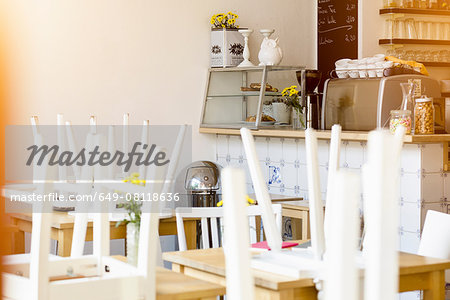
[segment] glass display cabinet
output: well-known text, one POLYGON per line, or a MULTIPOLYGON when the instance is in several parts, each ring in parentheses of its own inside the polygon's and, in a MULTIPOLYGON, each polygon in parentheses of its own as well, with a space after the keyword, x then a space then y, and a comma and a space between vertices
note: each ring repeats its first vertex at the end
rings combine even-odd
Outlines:
POLYGON ((304 69, 304 67, 282 66, 257 66, 253 67, 213 68, 209 69, 205 95, 201 116, 200 127, 227 128, 236 128, 247 127, 253 129, 258 129, 262 127, 274 127, 277 122, 265 114, 263 115, 263 109, 264 103, 281 97, 281 93, 284 88, 294 85, 298 85, 296 75, 296 71, 304 69))

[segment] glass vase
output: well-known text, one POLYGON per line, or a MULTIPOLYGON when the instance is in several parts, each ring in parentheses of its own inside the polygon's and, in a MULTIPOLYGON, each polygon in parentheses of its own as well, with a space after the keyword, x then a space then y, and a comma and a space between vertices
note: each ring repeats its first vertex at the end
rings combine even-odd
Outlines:
POLYGON ((135 223, 128 223, 126 227, 127 233, 126 237, 127 237, 126 243, 127 257, 127 262, 133 266, 137 266, 138 251, 139 237, 139 225, 135 223))
POLYGON ((293 129, 306 129, 305 124, 305 120, 303 110, 300 111, 294 108, 292 108, 292 125, 293 129))

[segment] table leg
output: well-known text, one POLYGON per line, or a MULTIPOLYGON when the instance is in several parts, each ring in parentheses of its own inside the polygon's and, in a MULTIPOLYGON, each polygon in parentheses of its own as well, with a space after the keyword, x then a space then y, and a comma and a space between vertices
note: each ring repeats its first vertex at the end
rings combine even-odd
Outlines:
POLYGON ((184 223, 185 232, 187 248, 189 250, 196 249, 197 226, 196 220, 185 220, 184 223))
POLYGON ((300 239, 305 240, 310 239, 309 221, 309 212, 307 211, 303 211, 302 224, 302 238, 300 239))
POLYGON ((13 234, 13 246, 12 253, 14 254, 18 254, 25 253, 25 232, 20 230, 18 232, 14 233, 13 234))
POLYGON ((70 256, 73 233, 73 229, 63 229, 58 231, 58 241, 57 239, 58 245, 58 255, 63 257, 67 257, 70 256))
POLYGON ((174 263, 172 263, 172 271, 179 273, 184 273, 184 266, 174 263))
MULTIPOLYGON (((12 235, 13 243, 12 248, 13 246, 12 253, 13 254, 18 254, 25 253, 25 231, 20 229, 20 226, 18 230, 18 231, 13 233, 12 235)), ((12 223, 17 226, 17 219, 12 219, 12 223)))
POLYGON ((302 234, 304 230, 303 228, 302 221, 301 219, 291 217, 291 224, 292 236, 292 240, 303 240, 303 234, 302 234))
POLYGON ((423 300, 444 300, 445 298, 445 274, 443 270, 439 270, 441 271, 435 271, 430 273, 429 278, 429 289, 425 290, 424 291, 424 295, 423 300))

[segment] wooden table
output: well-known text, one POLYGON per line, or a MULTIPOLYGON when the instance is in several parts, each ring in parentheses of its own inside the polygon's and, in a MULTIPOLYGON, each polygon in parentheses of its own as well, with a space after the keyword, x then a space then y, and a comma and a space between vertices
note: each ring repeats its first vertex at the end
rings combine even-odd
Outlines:
MULTIPOLYGON (((400 271, 399 292, 422 290, 424 291, 424 300, 445 300, 445 277, 444 270, 450 268, 450 260, 437 259, 404 253, 400 253, 400 271)), ((172 270, 200 279, 225 286, 225 260, 222 247, 213 249, 192 250, 180 252, 169 252, 163 253, 163 259, 172 263, 172 270)), ((285 300, 298 299, 306 300, 311 299, 317 300, 317 293, 312 278, 296 279, 293 278, 257 270, 253 270, 253 274, 255 279, 255 299, 281 299, 285 300)))
MULTIPOLYGON (((72 241, 74 222, 74 217, 65 212, 52 212, 51 239, 58 241, 58 255, 66 257, 70 255, 72 241)), ((32 227, 32 217, 31 213, 17 213, 8 215, 19 231, 13 234, 13 254, 25 253, 25 232, 31 233, 32 227)), ((191 219, 184 222, 187 245, 188 249, 196 249, 196 219, 191 219)), ((159 232, 160 235, 177 235, 176 220, 175 216, 168 218, 160 219, 159 232)), ((116 221, 110 221, 110 239, 126 239, 126 225, 116 226, 116 221)), ((86 241, 92 241, 93 237, 93 222, 89 222, 86 237, 86 241)))
POLYGON ((283 201, 279 202, 282 206, 282 216, 289 217, 291 218, 292 240, 305 240, 310 239, 309 218, 309 203, 303 200, 301 201, 283 201))
MULTIPOLYGON (((292 240, 305 240, 310 239, 309 218, 309 202, 302 199, 302 197, 289 196, 273 194, 269 194, 273 204, 282 204, 282 216, 291 218, 292 240)), ((255 193, 248 196, 251 198, 256 199, 255 193)))
MULTIPOLYGON (((201 280, 157 266, 156 273, 156 286, 157 300, 200 300, 215 300, 217 296, 221 296, 225 294, 226 288, 223 286, 201 280)), ((122 256, 112 256, 121 261, 126 261, 126 257, 122 256)))

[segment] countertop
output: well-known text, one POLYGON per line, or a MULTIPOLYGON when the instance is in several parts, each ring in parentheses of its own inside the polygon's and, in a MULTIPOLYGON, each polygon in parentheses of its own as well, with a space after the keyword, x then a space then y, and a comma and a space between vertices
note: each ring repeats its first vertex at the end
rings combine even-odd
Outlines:
MULTIPOLYGON (((291 128, 262 128, 258 130, 252 130, 253 136, 265 137, 288 138, 305 138, 305 130, 295 130, 291 128)), ((404 141, 406 143, 450 143, 450 134, 434 134, 432 135, 406 135, 404 141)), ((368 132, 362 131, 343 131, 341 136, 342 140, 355 141, 368 141, 368 132)), ((202 133, 227 135, 240 135, 239 129, 215 128, 200 128, 198 132, 202 133)), ((317 135, 318 139, 331 139, 331 130, 318 130, 317 135)))

